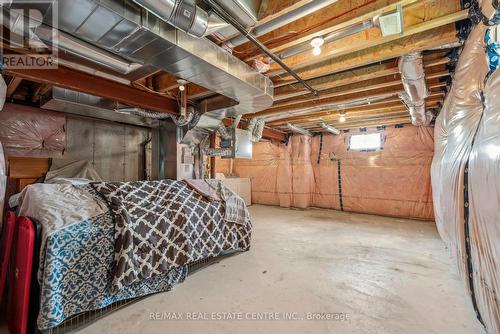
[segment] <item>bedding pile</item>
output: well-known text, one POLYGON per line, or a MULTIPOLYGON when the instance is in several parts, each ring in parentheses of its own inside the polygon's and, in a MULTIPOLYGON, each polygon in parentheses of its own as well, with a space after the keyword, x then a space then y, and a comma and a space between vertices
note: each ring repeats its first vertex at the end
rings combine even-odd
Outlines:
MULTIPOLYGON (((246 251, 250 248, 251 226, 247 209, 240 211, 243 216, 237 218, 245 224, 239 224, 225 220, 227 203, 221 193, 219 202, 208 199, 183 181, 162 181, 114 183, 99 182, 85 185, 63 184, 36 184, 27 187, 20 196, 18 214, 38 221, 42 226, 42 244, 38 277, 40 285, 40 311, 37 325, 41 331, 56 327, 70 317, 83 312, 101 309, 116 302, 169 290, 186 278, 189 264, 212 257, 238 251, 246 251), (64 195, 65 201, 54 200, 64 195)), ((231 191, 217 184, 211 184, 219 192, 230 193, 231 191)))
POLYGON ((211 257, 215 257, 228 250, 245 251, 249 249, 251 229, 247 211, 244 215, 245 225, 226 221, 224 225, 218 223, 224 219, 225 206, 223 201, 209 202, 204 196, 193 190, 184 181, 163 180, 159 181, 112 183, 96 183, 91 185, 106 201, 114 214, 115 222, 115 256, 113 282, 118 290, 133 283, 167 272, 171 269, 211 257))

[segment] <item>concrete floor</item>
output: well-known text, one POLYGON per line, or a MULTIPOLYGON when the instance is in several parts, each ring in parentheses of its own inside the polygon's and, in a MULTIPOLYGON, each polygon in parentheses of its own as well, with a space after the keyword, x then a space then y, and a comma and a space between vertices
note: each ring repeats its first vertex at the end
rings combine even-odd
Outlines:
POLYGON ((80 333, 263 333, 322 333, 447 334, 482 333, 482 329, 476 320, 471 306, 449 256, 432 223, 322 210, 297 211, 263 206, 255 206, 250 209, 254 226, 253 244, 250 252, 230 258, 194 274, 171 292, 154 295, 107 316, 80 331, 80 333), (316 313, 320 316, 335 318, 328 320, 307 320, 308 313, 316 313), (251 320, 257 317, 274 317, 280 320, 251 320), (218 318, 243 318, 243 320, 212 320, 218 318), (183 318, 179 320, 166 320, 167 316, 183 318), (201 318, 197 320, 186 320, 188 316, 201 318), (282 320, 286 316, 296 320, 282 320))

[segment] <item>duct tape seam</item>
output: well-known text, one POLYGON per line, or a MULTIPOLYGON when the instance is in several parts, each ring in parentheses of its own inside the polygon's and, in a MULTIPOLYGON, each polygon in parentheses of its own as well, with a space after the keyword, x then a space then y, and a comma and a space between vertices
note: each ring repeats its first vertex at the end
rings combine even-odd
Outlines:
POLYGON ((317 163, 319 165, 321 161, 321 157, 323 148, 323 133, 321 133, 320 136, 320 143, 318 156, 317 163))
POLYGON ((341 160, 338 160, 338 179, 339 197, 339 202, 340 210, 343 211, 344 211, 343 203, 342 186, 341 167, 341 160))
MULTIPOLYGON (((470 152, 465 165, 464 174, 464 226, 465 242, 466 258, 468 274, 468 280, 469 288, 471 292, 471 298, 474 310, 477 318, 480 323, 486 328, 480 312, 478 306, 477 298, 476 296, 473 275, 474 270, 472 262, 472 250, 470 238, 470 214, 469 209, 470 205, 469 198, 469 171, 470 155, 472 154, 470 152)), ((474 146, 479 129, 481 125, 484 113, 484 100, 485 102, 484 96, 482 91, 481 93, 481 98, 483 102, 483 110, 480 117, 478 124, 471 142, 471 152, 474 146)))

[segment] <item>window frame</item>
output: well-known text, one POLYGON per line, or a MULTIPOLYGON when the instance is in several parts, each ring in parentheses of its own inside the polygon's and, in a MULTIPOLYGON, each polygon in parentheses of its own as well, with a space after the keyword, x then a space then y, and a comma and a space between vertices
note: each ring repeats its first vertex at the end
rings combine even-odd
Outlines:
POLYGON ((348 145, 348 151, 363 152, 375 152, 384 150, 385 143, 386 141, 386 137, 383 132, 371 132, 369 133, 359 133, 353 134, 349 136, 348 145), (380 136, 380 147, 376 148, 361 148, 363 149, 352 148, 352 138, 355 136, 365 136, 374 135, 376 134, 380 136))

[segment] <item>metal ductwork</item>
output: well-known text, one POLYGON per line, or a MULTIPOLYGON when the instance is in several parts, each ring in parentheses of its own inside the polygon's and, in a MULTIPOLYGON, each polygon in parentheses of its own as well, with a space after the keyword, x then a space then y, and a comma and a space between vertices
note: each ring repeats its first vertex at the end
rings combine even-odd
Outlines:
POLYGON ((309 131, 303 128, 293 125, 289 123, 287 123, 287 125, 288 129, 296 133, 298 133, 309 137, 313 137, 313 134, 309 131))
MULTIPOLYGON (((158 127, 159 123, 157 119, 146 117, 131 113, 118 113, 113 111, 119 109, 130 108, 125 105, 103 98, 84 93, 78 92, 71 90, 57 87, 53 87, 49 92, 42 97, 41 108, 51 110, 58 111, 81 116, 88 117, 128 124, 149 127, 158 127)), ((161 114, 169 117, 169 114, 161 114)))
POLYGON ((433 116, 431 112, 426 110, 425 100, 429 94, 425 78, 425 73, 422 54, 420 52, 406 55, 401 57, 399 61, 399 71, 400 71, 405 91, 400 97, 407 106, 411 117, 412 124, 416 126, 428 126, 432 120, 433 116))
POLYGON ((335 135, 340 135, 341 131, 336 128, 323 122, 320 125, 322 128, 331 133, 335 135))
MULTIPOLYGON (((196 128, 184 130, 183 143, 198 144, 208 136, 208 131, 215 131, 224 118, 257 112, 269 108, 273 103, 273 85, 270 79, 258 73, 245 63, 225 51, 207 39, 193 37, 173 27, 130 1, 116 0, 81 0, 77 1, 58 1, 59 29, 94 46, 108 51, 131 63, 153 66, 166 71, 178 78, 197 84, 223 96, 222 100, 220 96, 206 99, 201 103, 203 113, 196 128)), ((52 21, 50 17, 43 17, 43 23, 48 24, 52 21)))
POLYGON ((192 0, 132 0, 136 3, 149 11, 167 23, 195 37, 203 37, 223 28, 228 26, 228 24, 221 20, 218 16, 213 13, 208 13, 200 7, 196 5, 196 1, 192 0))

